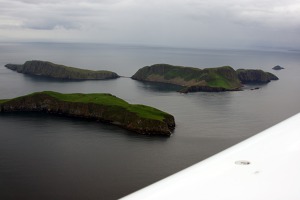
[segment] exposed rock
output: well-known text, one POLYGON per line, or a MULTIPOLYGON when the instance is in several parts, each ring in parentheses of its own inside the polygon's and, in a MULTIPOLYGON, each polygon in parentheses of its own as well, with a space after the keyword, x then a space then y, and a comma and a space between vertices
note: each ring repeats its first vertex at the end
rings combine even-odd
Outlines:
POLYGON ((284 68, 278 65, 275 66, 271 69, 275 70, 279 70, 284 69, 284 68))
POLYGON ((17 72, 21 73, 39 76, 41 76, 60 79, 81 80, 96 80, 119 78, 119 75, 113 72, 104 70, 98 71, 88 70, 71 67, 60 65, 45 61, 39 61, 36 60, 32 61, 28 61, 23 64, 24 65, 8 64, 4 66, 6 67, 17 72))
POLYGON ((238 69, 237 71, 238 77, 243 84, 252 83, 267 83, 271 81, 272 80, 278 80, 278 77, 273 74, 268 72, 264 72, 263 70, 255 69, 238 69))
POLYGON ((242 90, 238 88, 230 90, 231 89, 227 89, 220 87, 214 87, 204 86, 192 85, 194 86, 185 87, 177 92, 183 93, 194 92, 202 91, 205 92, 217 92, 234 91, 238 91, 242 90))
POLYGON ((275 75, 269 72, 264 72, 267 73, 268 77, 269 77, 270 81, 275 80, 279 80, 279 78, 275 75))
POLYGON ((40 92, 8 100, 0 100, 0 112, 42 112, 89 119, 110 123, 141 134, 158 135, 162 135, 169 136, 174 128, 175 126, 175 121, 172 115, 151 107, 142 105, 133 105, 110 94, 64 94, 48 91, 46 92, 40 92))

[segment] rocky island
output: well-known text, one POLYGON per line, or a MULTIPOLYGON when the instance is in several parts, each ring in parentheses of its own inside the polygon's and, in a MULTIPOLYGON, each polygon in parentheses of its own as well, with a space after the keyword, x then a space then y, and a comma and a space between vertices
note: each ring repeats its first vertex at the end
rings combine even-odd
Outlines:
POLYGON ((253 69, 238 69, 237 71, 238 77, 243 84, 247 84, 251 83, 258 84, 262 84, 270 82, 272 80, 278 80, 278 77, 273 74, 269 72, 264 72, 263 70, 253 69))
POLYGON ((213 92, 239 90, 242 86, 240 82, 234 69, 229 66, 220 67, 216 68, 209 68, 203 69, 188 67, 168 65, 169 64, 156 64, 151 66, 147 66, 140 69, 132 76, 132 79, 141 81, 145 81, 167 83, 183 86, 183 89, 179 92, 187 92, 204 91, 213 92))
POLYGON ((271 69, 276 70, 280 70, 285 68, 278 65, 275 66, 271 69))
POLYGON ((188 92, 195 92, 200 91, 211 92, 232 91, 241 90, 243 83, 266 83, 272 80, 277 80, 278 78, 274 75, 270 73, 259 70, 248 70, 242 69, 235 71, 232 67, 228 66, 201 69, 197 68, 179 66, 175 66, 166 64, 156 64, 151 66, 147 66, 140 69, 132 76, 132 79, 142 81, 156 82, 173 84, 182 86, 183 87, 179 92, 187 93, 188 92))
POLYGON ((114 124, 128 130, 142 134, 153 135, 160 135, 169 136, 175 127, 174 117, 171 115, 155 108, 143 105, 136 105, 130 104, 125 101, 110 94, 101 94, 97 93, 91 94, 83 94, 79 93, 69 94, 64 94, 51 91, 46 91, 42 92, 39 92, 11 99, 6 99, 0 100, 0 113, 9 112, 41 112, 88 119, 114 124))
POLYGON ((117 78, 120 76, 114 72, 102 70, 98 71, 89 70, 76 68, 62 65, 55 64, 47 61, 42 61, 34 60, 32 61, 27 61, 23 64, 21 65, 13 64, 9 64, 5 65, 6 68, 16 71, 20 73, 32 75, 41 76, 59 79, 78 80, 95 80, 112 79, 117 78))

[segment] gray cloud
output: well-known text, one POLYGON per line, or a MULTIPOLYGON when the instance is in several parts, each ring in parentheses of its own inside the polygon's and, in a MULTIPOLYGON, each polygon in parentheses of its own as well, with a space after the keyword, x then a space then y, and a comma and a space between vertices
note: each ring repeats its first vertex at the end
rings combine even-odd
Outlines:
POLYGON ((29 4, 62 4, 68 3, 67 4, 85 3, 102 4, 113 4, 122 0, 13 0, 11 1, 18 2, 29 4))
POLYGON ((45 19, 40 19, 42 20, 36 19, 38 20, 31 20, 27 22, 24 23, 23 26, 25 28, 41 30, 45 30, 62 29, 80 29, 80 25, 76 24, 76 22, 60 20, 52 20, 54 19, 49 20, 45 19))
POLYGON ((174 46, 213 47, 248 47, 259 44, 274 46, 293 46, 300 47, 298 40, 300 21, 300 0, 249 0, 245 1, 235 0, 224 1, 220 0, 154 0, 150 1, 145 0, 22 0, 1 0, 0 5, 0 28, 4 37, 8 29, 13 29, 19 33, 14 36, 6 36, 12 39, 24 40, 33 38, 46 39, 55 35, 58 41, 70 40, 84 42, 104 42, 137 43, 174 46), (40 30, 45 30, 41 34, 40 30), (68 35, 68 31, 73 33, 68 35))

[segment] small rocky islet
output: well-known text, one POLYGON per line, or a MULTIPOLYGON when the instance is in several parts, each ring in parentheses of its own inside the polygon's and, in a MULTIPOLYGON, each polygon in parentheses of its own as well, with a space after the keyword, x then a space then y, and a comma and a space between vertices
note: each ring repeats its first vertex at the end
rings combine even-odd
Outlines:
POLYGON ((280 66, 281 65, 277 65, 275 66, 271 69, 276 70, 281 70, 285 68, 280 66))
POLYGON ((117 97, 110 94, 95 93, 91 94, 84 94, 80 93, 66 94, 50 91, 46 91, 42 92, 38 92, 23 96, 11 99, 6 99, 0 100, 0 113, 17 112, 40 112, 87 119, 104 122, 116 125, 128 130, 141 134, 150 135, 157 135, 170 136, 175 126, 175 121, 173 116, 167 113, 152 107, 143 105, 137 105, 131 104, 117 97))

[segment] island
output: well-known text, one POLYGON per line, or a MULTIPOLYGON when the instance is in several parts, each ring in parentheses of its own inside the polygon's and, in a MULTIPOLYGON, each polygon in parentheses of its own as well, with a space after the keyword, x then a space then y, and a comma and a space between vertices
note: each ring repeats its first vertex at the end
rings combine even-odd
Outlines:
POLYGON ((277 80, 278 78, 274 75, 268 72, 265 72, 261 70, 243 69, 235 70, 229 66, 225 66, 213 68, 208 68, 202 69, 190 67, 177 66, 166 64, 157 64, 150 66, 146 66, 138 70, 131 78, 135 80, 141 81, 156 82, 173 84, 177 85, 182 86, 182 89, 178 91, 184 93, 191 92, 195 92, 199 91, 210 92, 234 91, 238 91, 242 89, 244 83, 266 83, 271 81, 269 80, 277 80))
POLYGON ((120 76, 114 72, 104 70, 96 71, 91 70, 83 69, 56 64, 46 61, 32 60, 34 61, 27 61, 23 64, 22 65, 14 64, 6 64, 5 67, 12 70, 16 71, 20 73, 38 76, 40 76, 59 79, 78 80, 97 80, 112 79, 117 78, 120 76))
POLYGON ((278 80, 278 77, 273 74, 269 72, 264 72, 263 70, 255 69, 238 69, 237 71, 238 77, 243 84, 263 84, 268 83, 272 80, 278 80))
POLYGON ((275 70, 279 70, 284 69, 284 68, 278 65, 275 66, 271 69, 275 70))
POLYGON ((113 124, 134 132, 147 135, 157 135, 170 136, 175 127, 175 121, 173 116, 167 113, 152 107, 141 105, 130 104, 127 102, 117 97, 110 94, 100 93, 84 94, 80 93, 66 94, 50 91, 42 91, 11 99, 4 99, 0 100, 0 113, 15 112, 40 112, 87 119, 113 124))

